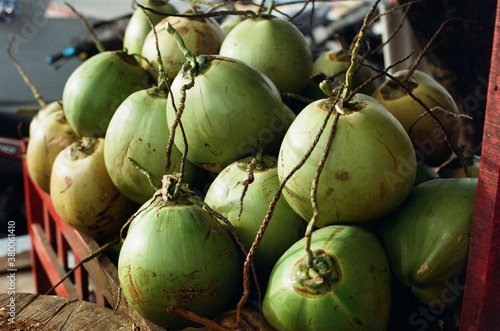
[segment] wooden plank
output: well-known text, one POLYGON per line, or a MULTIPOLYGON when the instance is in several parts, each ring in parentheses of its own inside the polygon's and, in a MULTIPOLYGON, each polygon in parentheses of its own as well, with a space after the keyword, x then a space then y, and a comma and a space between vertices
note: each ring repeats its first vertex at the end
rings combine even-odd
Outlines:
MULTIPOLYGON (((33 247, 36 253, 43 265, 48 278, 51 284, 56 284, 66 273, 66 272, 60 263, 43 229, 37 224, 32 224, 32 234, 33 232, 32 243, 33 247)), ((70 279, 66 279, 62 284, 55 289, 55 291, 58 295, 79 298, 79 294, 76 288, 70 279)))
MULTIPOLYGON (((20 323, 22 320, 29 323, 35 327, 30 329, 25 324, 23 329, 30 330, 40 330, 43 326, 58 330, 77 330, 82 331, 86 330, 90 331, 97 330, 136 330, 134 323, 128 316, 121 314, 117 314, 110 309, 102 307, 92 303, 72 298, 21 293, 14 296, 15 302, 15 320, 20 323)), ((0 307, 4 307, 8 308, 11 296, 3 292, 0 296, 0 307)), ((0 322, 0 330, 2 327, 2 323, 8 323, 7 319, 0 322)))
POLYGON ((500 317, 498 313, 498 307, 500 307, 500 173, 500 2, 497 3, 496 20, 487 99, 480 168, 471 236, 465 288, 461 320, 461 330, 500 330, 500 317))

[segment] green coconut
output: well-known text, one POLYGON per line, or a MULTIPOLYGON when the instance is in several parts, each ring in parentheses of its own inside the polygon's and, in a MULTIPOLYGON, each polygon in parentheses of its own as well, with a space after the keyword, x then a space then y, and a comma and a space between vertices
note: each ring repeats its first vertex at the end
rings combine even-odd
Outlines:
POLYGON ((220 55, 236 59, 245 62, 268 76, 280 92, 300 93, 305 87, 311 75, 313 60, 312 51, 303 34, 290 22, 274 16, 262 15, 254 18, 249 18, 239 23, 229 32, 221 46, 220 55))
POLYGON ((400 283, 410 289, 417 299, 430 306, 437 308, 449 307, 459 303, 461 296, 454 293, 461 288, 450 288, 450 284, 456 284, 465 273, 477 183, 478 178, 439 178, 424 182, 414 187, 405 203, 393 213, 381 219, 381 224, 379 229, 381 241, 388 255, 392 270, 400 283))
MULTIPOLYGON (((194 73, 190 62, 185 65, 172 83, 167 108, 167 121, 172 128, 176 115, 176 110, 180 109, 181 90, 190 84, 192 74, 194 84, 186 93, 185 106, 181 117, 189 148, 187 158, 193 163, 205 169, 215 172, 220 172, 229 164, 251 154, 256 151, 259 140, 264 144, 266 154, 277 155, 283 137, 288 127, 295 117, 292 111, 287 107, 285 108, 277 88, 269 78, 256 69, 241 61, 221 56, 202 56, 197 58, 200 63, 194 73), (177 107, 173 107, 172 97, 177 107)), ((175 144, 179 150, 184 150, 184 142, 178 126, 175 135, 175 144)))
POLYGON ((311 246, 312 258, 309 266, 308 257, 304 249, 305 239, 299 241, 287 250, 274 266, 264 297, 262 310, 265 318, 277 330, 297 331, 308 330, 386 330, 391 309, 391 280, 390 269, 386 254, 377 238, 370 232, 359 227, 346 225, 347 226, 329 226, 312 232, 311 246))
MULTIPOLYGON (((407 197, 415 181, 417 164, 414 149, 408 136, 401 124, 377 100, 362 94, 355 94, 352 106, 344 107, 343 114, 339 115, 332 145, 318 184, 317 197, 319 216, 315 226, 322 227, 327 225, 343 223, 361 223, 373 220, 394 210, 402 204, 407 197)), ((314 213, 311 204, 311 186, 328 139, 336 114, 330 99, 322 99, 312 103, 302 110, 292 124, 284 137, 278 160, 278 173, 281 182, 304 157, 312 144, 329 111, 333 111, 326 127, 311 155, 300 169, 294 173, 284 186, 283 194, 291 207, 308 222, 314 213)))
MULTIPOLYGON (((345 82, 345 75, 351 63, 351 62, 343 50, 336 51, 330 50, 320 54, 313 63, 311 76, 322 74, 328 78, 335 79, 341 82, 345 82)), ((358 66, 354 74, 352 81, 352 89, 357 88, 377 73, 370 68, 363 66, 358 66)), ((373 81, 359 92, 369 95, 374 92, 377 87, 377 82, 373 81)), ((315 94, 311 93, 309 94, 313 95, 315 94)))
MULTIPOLYGON (((427 164, 434 167, 440 166, 444 162, 452 155, 452 150, 447 143, 439 126, 420 104, 409 95, 407 91, 396 82, 388 80, 371 95, 384 105, 400 122, 409 134, 415 148, 418 162, 427 164)), ((416 69, 405 83, 408 89, 430 109, 440 107, 433 112, 443 125, 452 143, 456 145, 458 141, 462 120, 457 116, 459 112, 456 104, 449 92, 431 76, 416 69)), ((402 70, 392 75, 401 81, 409 70, 402 70)))
MULTIPOLYGON (((248 178, 247 166, 255 157, 248 157, 233 163, 224 169, 213 181, 206 194, 205 201, 211 208, 225 217, 230 221, 248 252, 252 245, 264 219, 275 194, 280 184, 277 172, 277 158, 265 155, 257 161, 253 174, 253 181, 249 184, 244 196, 242 213, 240 217, 240 202, 244 188, 243 184, 248 178)), ((270 222, 254 256, 254 261, 257 272, 264 277, 263 281, 265 282, 272 268, 281 255, 293 244, 304 236, 306 223, 288 204, 285 199, 280 199, 276 205, 270 222)))
POLYGON ((170 306, 179 306, 206 318, 212 319, 224 311, 237 294, 240 282, 240 265, 238 251, 230 236, 218 220, 198 205, 182 199, 172 199, 166 200, 161 196, 156 196, 142 206, 139 212, 133 219, 120 252, 118 267, 118 275, 123 292, 128 301, 143 317, 160 326, 170 330, 176 330, 191 326, 201 326, 181 316, 167 312, 170 306))
MULTIPOLYGON (((182 153, 174 146, 170 156, 170 168, 167 174, 165 171, 167 142, 169 135, 169 128, 167 124, 165 111, 167 100, 166 95, 154 87, 132 93, 118 108, 110 121, 106 134, 104 153, 106 167, 111 179, 117 188, 128 198, 139 204, 143 204, 152 197, 156 190, 153 186, 160 187, 163 175, 180 171, 182 153), (140 167, 148 172, 154 185, 152 185, 146 175, 140 171, 140 167)), ((184 183, 192 183, 196 167, 191 162, 187 161, 184 168, 185 174, 184 183)))
POLYGON ((104 137, 111 118, 120 104, 132 93, 152 86, 151 76, 140 66, 135 57, 123 51, 106 51, 95 55, 83 62, 69 77, 64 87, 62 99, 65 114, 71 126, 80 137, 104 137))
MULTIPOLYGON (((147 16, 151 19, 153 26, 160 22, 165 16, 159 15, 147 10, 145 15, 143 8, 136 8, 131 17, 124 32, 123 41, 123 46, 129 54, 141 54, 144 41, 148 34, 152 29, 147 16)), ((146 0, 142 2, 143 7, 168 14, 177 13, 177 9, 167 1, 155 0, 146 0)))
MULTIPOLYGON (((179 47, 175 38, 170 35, 165 27, 167 23, 177 30, 179 34, 182 38, 186 46, 194 55, 209 54, 218 54, 222 43, 225 37, 225 32, 213 18, 202 19, 183 17, 175 17, 171 16, 163 19, 155 27, 163 66, 163 70, 170 81, 174 79, 181 68, 186 61, 186 58, 179 47)), ((152 75, 158 77, 158 67, 156 41, 153 30, 146 37, 141 54, 148 61, 142 61, 143 67, 149 70, 152 75)))

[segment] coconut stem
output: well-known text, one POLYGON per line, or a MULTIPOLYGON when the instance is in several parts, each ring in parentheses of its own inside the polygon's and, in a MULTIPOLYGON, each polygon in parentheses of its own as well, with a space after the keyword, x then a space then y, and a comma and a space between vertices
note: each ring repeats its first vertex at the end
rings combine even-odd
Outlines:
POLYGON ((346 81, 344 90, 342 96, 345 99, 351 93, 352 87, 352 82, 354 74, 358 66, 357 60, 358 52, 360 48, 362 40, 363 40, 364 34, 369 25, 370 20, 378 4, 382 0, 376 0, 368 12, 364 19, 363 24, 359 32, 358 37, 352 51, 351 56, 351 63, 346 73, 346 81))
MULTIPOLYGON (((237 233, 234 227, 228 219, 222 215, 218 213, 212 209, 201 199, 200 203, 204 209, 208 211, 211 215, 225 223, 228 227, 236 243, 242 252, 245 257, 248 253, 244 246, 241 242, 237 233)), ((261 289, 258 280, 257 275, 253 261, 252 260, 251 267, 252 273, 258 296, 259 308, 261 311, 261 306, 262 298, 261 289)))
POLYGON ((467 177, 471 177, 471 173, 466 164, 463 154, 452 141, 443 124, 432 111, 423 101, 413 94, 411 90, 406 85, 406 84, 387 72, 387 70, 380 70, 372 66, 367 65, 369 68, 386 76, 390 79, 398 84, 401 88, 405 89, 409 96, 425 109, 425 110, 432 118, 438 126, 446 142, 455 154, 459 160, 465 172, 467 177))
POLYGON ((72 6, 67 2, 65 0, 65 5, 69 7, 75 15, 77 15, 84 25, 86 29, 89 33, 91 37, 94 42, 96 47, 99 52, 103 52, 106 51, 106 50, 103 44, 97 37, 93 30, 90 26, 85 18, 72 6))
MULTIPOLYGON (((326 117, 313 142, 301 161, 293 168, 281 182, 270 204, 267 212, 259 230, 246 258, 244 265, 243 276, 243 283, 244 291, 242 297, 237 305, 237 326, 242 322, 242 315, 243 309, 249 296, 250 290, 249 270, 253 256, 272 217, 277 203, 280 198, 285 185, 288 181, 305 163, 311 155, 327 125, 327 124, 332 112, 328 112, 326 117)), ((338 101, 336 98, 335 103, 338 101)))
POLYGON ((12 36, 8 44, 7 49, 7 54, 9 58, 14 64, 18 70, 23 79, 30 88, 31 89, 34 96, 38 102, 41 107, 45 107, 46 103, 43 98, 36 86, 32 83, 26 73, 22 67, 18 62, 12 55, 11 53, 11 49, 12 45, 15 40, 15 36, 12 36))
POLYGON ((423 58, 423 57, 430 47, 431 45, 447 23, 458 18, 450 18, 441 23, 440 27, 437 30, 428 42, 417 58, 412 64, 408 71, 405 75, 401 80, 403 83, 406 83, 408 79, 412 76, 414 72, 417 68, 423 58))
MULTIPOLYGON (((340 118, 341 112, 336 112, 335 118, 329 134, 327 142, 324 148, 322 157, 320 160, 315 176, 313 180, 310 194, 311 196, 311 203, 313 211, 313 215, 307 226, 305 237, 305 247, 307 255, 307 266, 311 267, 313 263, 313 254, 311 248, 310 249, 311 244, 312 234, 314 226, 319 216, 319 211, 317 199, 317 194, 319 179, 329 154, 335 133, 339 118, 340 118)), ((336 105, 336 103, 333 103, 330 112, 331 112, 336 105)))
POLYGON ((272 12, 272 11, 274 8, 275 1, 274 0, 270 0, 270 3, 266 11, 265 15, 266 15, 270 16, 272 12))
POLYGON ((167 22, 166 25, 167 32, 174 37, 179 47, 183 53, 183 54, 189 63, 191 68, 193 68, 193 69, 197 67, 197 63, 196 58, 193 54, 186 46, 183 39, 182 38, 178 32, 174 29, 170 23, 171 22, 167 22))
MULTIPOLYGON (((165 83, 163 72, 164 74, 163 64, 161 54, 159 47, 158 35, 154 24, 145 7, 139 6, 138 6, 142 11, 146 17, 153 33, 155 38, 155 44, 157 53, 158 73, 159 71, 158 80, 158 88, 163 91, 166 90, 166 81, 165 83)), ((133 0, 133 2, 137 5, 138 5, 137 0, 133 0)))
POLYGON ((210 330, 221 331, 228 331, 229 329, 223 327, 211 320, 203 317, 193 312, 187 310, 179 306, 172 306, 167 309, 169 313, 178 315, 185 318, 190 320, 201 324, 206 326, 210 328, 210 330))
MULTIPOLYGON (((174 142, 176 128, 180 125, 181 117, 183 113, 185 106, 186 95, 186 91, 194 86, 194 79, 193 75, 189 75, 190 81, 186 84, 182 86, 180 91, 181 95, 179 102, 179 106, 176 112, 176 116, 170 130, 166 153, 166 162, 165 171, 168 171, 170 167, 170 157, 172 150, 174 142)), ((187 153, 186 151, 187 147, 187 143, 188 142, 184 141, 185 145, 185 151, 182 155, 185 156, 187 153)), ((175 108, 175 102, 172 97, 172 103, 175 108)), ((183 156, 183 161, 185 160, 183 156)))
POLYGON ((154 190, 155 192, 159 190, 159 188, 153 181, 151 174, 145 169, 136 161, 130 157, 128 157, 129 161, 134 165, 134 167, 138 169, 139 171, 140 172, 146 176, 148 180, 150 185, 154 190))

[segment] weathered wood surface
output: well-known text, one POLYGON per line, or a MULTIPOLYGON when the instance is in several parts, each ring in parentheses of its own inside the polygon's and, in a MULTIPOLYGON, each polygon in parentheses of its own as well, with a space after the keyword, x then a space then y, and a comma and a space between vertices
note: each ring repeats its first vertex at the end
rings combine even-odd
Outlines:
MULTIPOLYGON (((127 315, 119 314, 108 308, 102 307, 96 304, 74 298, 70 298, 58 296, 17 293, 14 295, 15 301, 15 321, 27 320, 31 320, 33 324, 40 323, 39 327, 43 326, 51 328, 55 330, 79 331, 110 330, 137 330, 134 323, 127 315)), ((12 297, 6 293, 0 293, 0 307, 6 308, 8 313, 10 310, 9 304, 12 297)), ((0 329, 7 329, 9 321, 4 318, 0 323, 0 329)))

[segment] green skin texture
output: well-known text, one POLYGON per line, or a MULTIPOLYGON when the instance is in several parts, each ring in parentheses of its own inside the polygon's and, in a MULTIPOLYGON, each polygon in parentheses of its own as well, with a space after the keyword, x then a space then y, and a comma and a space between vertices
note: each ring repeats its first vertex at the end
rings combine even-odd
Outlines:
POLYGON ((409 287, 415 296, 424 303, 438 307, 455 305, 459 300, 443 300, 442 295, 447 286, 444 280, 449 280, 454 284, 454 278, 462 276, 465 271, 468 252, 470 232, 477 184, 477 178, 439 178, 427 181, 415 186, 407 200, 399 209, 382 220, 380 231, 380 238, 389 258, 393 270, 396 276, 403 285, 409 287))
POLYGON ((33 181, 45 192, 50 193, 50 184, 51 172, 54 161, 61 151, 78 139, 77 135, 70 126, 66 119, 62 110, 58 110, 46 116, 39 121, 33 129, 26 151, 26 159, 28 171, 33 181))
POLYGON ((341 277, 337 285, 320 297, 307 297, 300 294, 293 289, 294 276, 291 271, 295 263, 305 255, 305 240, 303 239, 292 246, 287 251, 278 261, 272 272, 263 302, 263 314, 267 321, 278 330, 294 331, 313 330, 386 330, 391 308, 391 285, 390 270, 386 255, 376 237, 371 233, 359 227, 348 226, 331 226, 317 230, 312 235, 311 250, 321 249, 335 256, 338 262, 341 277))
MULTIPOLYGON (((283 136, 295 116, 289 108, 285 108, 278 91, 272 82, 264 75, 257 70, 240 61, 219 56, 210 57, 207 69, 203 72, 195 76, 193 88, 187 90, 185 108, 181 119, 186 133, 189 148, 187 158, 193 163, 213 172, 220 172, 229 164, 246 156, 255 151, 259 137, 265 146, 264 152, 271 155, 277 155, 283 136)), ((172 105, 172 96, 178 109, 181 87, 190 81, 179 72, 171 87, 172 92, 167 103, 167 122, 170 128, 175 118, 175 111, 172 105)), ((184 142, 179 128, 177 128, 174 142, 179 150, 184 150, 184 142)))
POLYGON ((180 306, 207 318, 213 318, 224 311, 226 306, 238 293, 241 268, 237 249, 230 236, 220 223, 200 207, 195 205, 175 204, 168 206, 161 206, 162 200, 160 196, 152 205, 148 202, 141 207, 142 212, 133 219, 120 252, 118 267, 118 274, 122 290, 129 303, 145 318, 162 327, 175 330, 196 325, 189 320, 166 311, 171 306, 180 306))
MULTIPOLYGON (((329 77, 333 76, 342 83, 345 81, 345 73, 351 64, 350 62, 342 51, 328 51, 319 55, 317 59, 313 62, 312 76, 322 73, 329 77)), ((359 66, 353 77, 352 84, 354 90, 356 88, 376 74, 377 73, 367 67, 359 66)), ((369 95, 374 92, 377 86, 376 82, 372 82, 359 92, 369 95)))
MULTIPOLYGON (((166 28, 166 23, 169 22, 182 38, 186 46, 195 56, 204 54, 213 55, 218 54, 222 43, 226 35, 224 31, 214 19, 201 20, 182 17, 171 17, 163 18, 155 27, 156 32, 157 31, 159 47, 164 71, 169 81, 173 80, 186 61, 184 54, 179 47, 175 38, 170 35, 166 28)), ((152 30, 145 39, 141 55, 149 61, 142 61, 142 66, 148 69, 156 78, 158 68, 156 40, 152 30)))
MULTIPOLYGON (((416 149, 418 162, 422 162, 434 167, 439 166, 450 157, 452 151, 446 142, 437 125, 430 115, 426 115, 415 124, 410 135, 416 149), (421 144, 414 143, 419 140, 426 148, 419 147, 421 144)), ((385 82, 371 95, 384 105, 400 122, 407 132, 420 115, 426 113, 426 110, 403 89, 398 85, 389 84, 385 82)), ((416 70, 411 77, 419 84, 411 92, 431 109, 437 106, 445 109, 450 112, 459 113, 457 106, 452 97, 446 89, 429 75, 423 72, 416 70)), ((459 136, 461 120, 457 117, 439 112, 434 112, 445 127, 453 143, 457 144, 459 136)), ((409 71, 407 70, 402 70, 392 75, 400 80, 409 71)))
MULTIPOLYGON (((357 223, 370 221, 390 212, 403 203, 413 186, 416 174, 416 163, 415 154, 408 136, 398 121, 381 105, 369 96, 358 94, 353 98, 364 105, 363 109, 340 116, 328 158, 320 177, 317 194, 319 209, 319 217, 315 223, 316 227, 342 223, 357 223)), ((301 161, 310 147, 327 115, 328 108, 322 107, 325 99, 312 103, 302 110, 290 127, 282 143, 278 164, 278 173, 281 181, 301 161)), ((312 154, 305 163, 290 179, 284 187, 283 194, 291 207, 308 222, 313 215, 310 193, 312 183, 336 114, 332 114, 328 124, 312 154)))
MULTIPOLYGON (((240 202, 243 190, 243 183, 248 177, 246 166, 254 157, 249 157, 233 163, 221 172, 214 180, 209 188, 205 197, 205 202, 214 210, 228 218, 246 249, 249 250, 266 215, 270 204, 280 184, 276 169, 277 158, 269 156, 264 156, 264 164, 262 169, 254 170, 254 180, 249 186, 244 198, 243 211, 239 222, 238 217, 240 210, 240 202)), ((284 199, 280 199, 276 205, 273 215, 255 254, 254 259, 256 270, 264 275, 268 276, 275 263, 289 247, 304 236, 306 222, 294 212, 284 199)))
MULTIPOLYGON (((156 187, 161 187, 162 175, 180 172, 182 154, 174 145, 170 158, 171 164, 169 172, 165 174, 166 152, 169 134, 169 128, 167 124, 165 111, 167 98, 158 94, 157 88, 151 88, 132 93, 118 108, 112 118, 106 133, 104 156, 109 175, 113 182, 122 193, 130 199, 139 204, 143 204, 152 197, 156 190, 151 186, 147 176, 140 172, 129 159, 130 157, 150 174, 156 187)), ((196 167, 190 162, 186 160, 185 171, 185 183, 192 183, 196 167)))
MULTIPOLYGON (((123 42, 123 47, 127 50, 129 54, 141 54, 144 41, 148 34, 152 29, 148 19, 142 8, 137 8, 132 15, 124 33, 123 42)), ((165 13, 176 13, 178 12, 176 8, 167 2, 154 0, 147 0, 142 3, 143 6, 165 13)), ((154 26, 161 21, 164 17, 148 11, 147 14, 151 19, 154 26)))
POLYGON ((275 17, 264 16, 257 18, 250 18, 238 24, 229 32, 221 46, 220 55, 234 58, 249 64, 263 73, 271 79, 280 92, 300 93, 305 87, 311 74, 313 59, 311 50, 306 40, 300 31, 288 21, 275 17))
POLYGON ((52 201, 55 210, 62 220, 74 228, 98 240, 105 241, 118 235, 122 226, 133 213, 137 206, 124 196, 114 185, 109 176, 104 163, 104 138, 83 138, 64 149, 56 158, 53 165, 50 184, 52 201))
POLYGON ((104 137, 109 123, 114 113, 118 107, 131 93, 151 86, 150 76, 133 57, 122 52, 107 51, 95 55, 83 62, 69 77, 64 87, 62 101, 67 119, 71 126, 80 137, 104 137))

